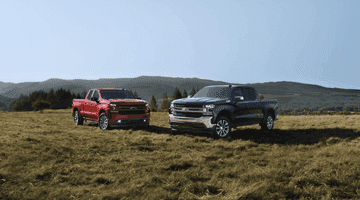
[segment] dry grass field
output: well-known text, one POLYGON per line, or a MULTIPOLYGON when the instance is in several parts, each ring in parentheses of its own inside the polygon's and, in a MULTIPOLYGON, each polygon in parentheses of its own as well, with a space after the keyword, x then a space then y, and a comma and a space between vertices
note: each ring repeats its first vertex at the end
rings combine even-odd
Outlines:
POLYGON ((274 132, 263 133, 258 125, 249 126, 233 129, 233 136, 228 140, 213 140, 203 133, 183 133, 176 135, 170 135, 167 113, 151 113, 150 129, 118 129, 102 132, 95 123, 86 123, 82 126, 75 126, 69 110, 48 110, 43 113, 35 112, 0 112, 0 199, 106 199, 110 200, 121 199, 360 199, 360 139, 360 115, 334 116, 281 116, 275 123, 274 132))

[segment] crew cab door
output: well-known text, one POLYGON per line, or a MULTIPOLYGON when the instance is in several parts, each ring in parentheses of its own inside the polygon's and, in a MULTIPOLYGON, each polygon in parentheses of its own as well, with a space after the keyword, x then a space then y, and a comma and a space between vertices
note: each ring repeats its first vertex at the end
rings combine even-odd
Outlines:
MULTIPOLYGON (((90 107, 89 116, 91 119, 96 120, 98 119, 98 111, 99 103, 98 103, 99 101, 90 101, 90 107)), ((96 97, 99 100, 100 96, 99 97, 99 92, 96 90, 94 90, 92 97, 96 97)))
POLYGON ((257 100, 256 96, 252 90, 252 88, 236 88, 234 92, 235 106, 235 114, 234 112, 235 118, 235 122, 239 124, 253 124, 257 123, 262 119, 261 108, 259 108, 260 104, 257 100), (240 97, 238 96, 242 96, 243 100, 236 99, 236 97, 240 97))
POLYGON ((234 90, 233 97, 234 101, 235 99, 235 104, 234 119, 234 123, 237 124, 242 124, 247 122, 248 118, 247 114, 248 112, 248 108, 246 103, 244 103, 244 99, 242 100, 239 99, 239 97, 243 97, 243 88, 237 88, 234 90))
POLYGON ((263 116, 262 109, 256 90, 253 88, 244 88, 243 90, 244 98, 248 105, 249 109, 249 114, 251 121, 252 119, 251 123, 258 123, 262 120, 263 116))
POLYGON ((90 90, 85 100, 84 105, 84 115, 86 118, 90 118, 91 114, 90 113, 90 108, 91 98, 93 94, 94 90, 90 90))

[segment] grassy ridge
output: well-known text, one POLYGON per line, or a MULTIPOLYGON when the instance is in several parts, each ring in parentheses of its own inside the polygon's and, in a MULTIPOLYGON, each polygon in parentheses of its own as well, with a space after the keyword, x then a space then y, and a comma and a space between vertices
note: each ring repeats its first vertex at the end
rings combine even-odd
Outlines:
POLYGON ((75 126, 69 110, 62 111, 28 112, 0 112, 0 199, 214 199, 313 199, 320 198, 329 199, 360 198, 359 165, 360 142, 358 138, 360 131, 360 115, 342 116, 281 116, 275 123, 275 130, 271 133, 263 133, 258 125, 244 127, 233 129, 234 133, 230 140, 214 140, 201 133, 182 133, 178 135, 170 135, 167 113, 151 113, 151 126, 148 130, 132 129, 101 131, 94 122, 80 126, 75 126))

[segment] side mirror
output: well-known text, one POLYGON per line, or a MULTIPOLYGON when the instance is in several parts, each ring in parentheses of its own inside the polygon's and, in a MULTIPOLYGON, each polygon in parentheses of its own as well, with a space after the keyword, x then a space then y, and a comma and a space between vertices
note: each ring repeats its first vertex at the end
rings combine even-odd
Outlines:
POLYGON ((238 101, 243 101, 244 99, 244 97, 242 96, 235 96, 235 100, 238 101))
POLYGON ((98 102, 98 98, 96 97, 91 97, 91 101, 95 101, 98 102))

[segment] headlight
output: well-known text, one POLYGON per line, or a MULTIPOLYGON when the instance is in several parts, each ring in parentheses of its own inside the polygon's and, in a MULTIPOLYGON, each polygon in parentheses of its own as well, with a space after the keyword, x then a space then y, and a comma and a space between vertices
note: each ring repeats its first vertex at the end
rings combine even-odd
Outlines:
POLYGON ((110 104, 110 106, 116 106, 116 104, 110 104))
POLYGON ((215 108, 215 105, 213 104, 209 105, 206 105, 205 107, 210 109, 211 108, 215 108))
POLYGON ((203 115, 213 115, 213 112, 209 110, 211 109, 209 108, 215 108, 215 105, 213 104, 209 105, 205 105, 203 109, 203 115))
POLYGON ((175 114, 174 111, 174 105, 172 102, 169 109, 169 114, 175 114))

